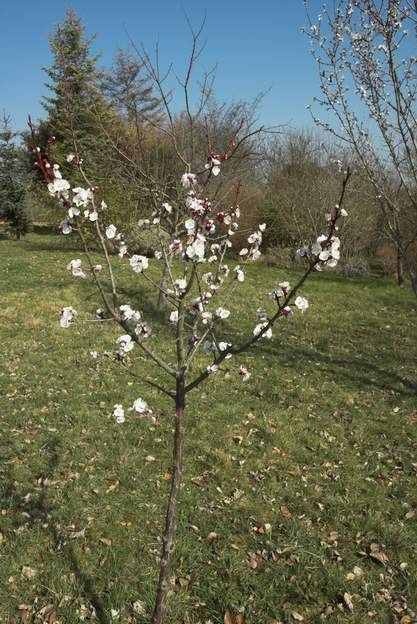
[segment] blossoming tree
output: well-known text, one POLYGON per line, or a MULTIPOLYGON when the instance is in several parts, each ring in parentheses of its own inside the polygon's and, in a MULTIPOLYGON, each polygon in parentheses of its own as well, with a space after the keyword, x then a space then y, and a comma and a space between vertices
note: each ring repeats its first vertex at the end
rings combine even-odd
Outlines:
MULTIPOLYGON (((152 257, 131 253, 126 243, 126 237, 107 218, 105 198, 85 173, 75 140, 73 153, 66 160, 73 165, 84 182, 82 186, 73 186, 61 175, 59 166, 42 153, 37 144, 36 130, 31 126, 37 166, 43 174, 50 194, 61 205, 64 215, 60 227, 63 235, 78 234, 84 250, 85 260, 77 258, 68 261, 67 268, 76 279, 90 279, 97 289, 101 304, 96 313, 97 321, 112 319, 121 330, 114 346, 114 360, 128 369, 135 367, 129 354, 139 350, 147 361, 164 374, 164 382, 157 381, 145 371, 135 371, 143 384, 148 384, 172 399, 175 409, 175 425, 173 445, 172 476, 166 515, 158 585, 152 622, 158 624, 165 620, 175 540, 177 513, 184 462, 183 458, 188 394, 199 387, 211 376, 220 374, 226 359, 244 383, 250 379, 251 373, 243 363, 232 364, 237 356, 248 350, 261 340, 272 338, 274 326, 307 309, 310 303, 301 295, 301 288, 311 273, 336 265, 340 255, 340 242, 337 236, 338 220, 347 215, 342 205, 350 171, 344 172, 340 200, 326 216, 326 231, 313 242, 297 250, 297 258, 307 264, 297 283, 293 285, 286 281, 276 284, 268 299, 253 312, 254 326, 250 335, 241 335, 238 340, 230 338, 226 329, 231 320, 230 301, 244 281, 246 266, 259 259, 264 223, 245 235, 245 244, 238 252, 238 261, 228 259, 232 251, 232 242, 239 229, 239 186, 227 206, 217 192, 217 182, 224 174, 226 161, 232 157, 240 138, 215 151, 208 140, 205 162, 193 162, 194 170, 183 154, 177 153, 184 169, 172 199, 152 189, 153 211, 141 226, 154 229, 158 241, 152 257), (174 356, 153 347, 151 319, 125 301, 114 266, 116 251, 139 280, 147 281, 155 295, 160 291, 164 299, 165 322, 173 328, 174 356), (102 264, 95 263, 91 251, 92 238, 103 254, 102 264), (168 276, 166 280, 155 280, 152 265, 168 276), (196 355, 199 351, 206 359, 203 367, 195 367, 196 355), (164 235, 173 233, 172 221, 176 223, 175 238, 164 235)), ((69 328, 82 318, 73 307, 64 307, 59 314, 62 328, 69 328)), ((142 417, 153 419, 152 406, 138 396, 131 408, 142 417)), ((117 424, 125 422, 127 406, 116 404, 112 413, 117 424)))
POLYGON ((327 115, 323 120, 314 112, 312 116, 317 125, 348 145, 356 156, 358 164, 372 184, 383 219, 385 233, 396 249, 398 284, 403 286, 403 267, 417 296, 417 268, 416 264, 417 214, 416 188, 417 180, 417 144, 416 140, 417 120, 417 57, 415 53, 417 13, 417 3, 407 0, 340 0, 330 3, 324 0, 320 15, 313 17, 310 0, 304 0, 307 14, 308 28, 304 29, 311 43, 311 51, 318 67, 321 96, 314 99, 327 115))

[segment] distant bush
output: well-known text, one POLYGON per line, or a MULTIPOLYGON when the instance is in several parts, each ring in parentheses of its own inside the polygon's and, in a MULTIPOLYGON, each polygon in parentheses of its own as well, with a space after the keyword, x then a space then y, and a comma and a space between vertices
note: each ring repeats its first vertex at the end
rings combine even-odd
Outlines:
POLYGON ((373 257, 368 260, 369 264, 370 273, 374 275, 381 276, 385 276, 395 271, 394 267, 390 267, 386 259, 382 257, 373 257))
POLYGON ((284 268, 288 268, 293 266, 294 260, 294 249, 287 247, 274 246, 267 248, 261 258, 262 263, 268 266, 284 268))
POLYGON ((370 267, 368 262, 365 258, 361 257, 351 257, 344 262, 341 266, 341 272, 343 276, 351 278, 362 277, 368 277, 370 274, 370 267))
POLYGON ((160 231, 159 237, 155 229, 148 229, 144 230, 138 227, 132 227, 126 237, 126 241, 131 254, 132 253, 141 254, 147 256, 154 256, 154 250, 159 248, 160 244, 160 237, 166 244, 169 237, 164 231, 160 231))

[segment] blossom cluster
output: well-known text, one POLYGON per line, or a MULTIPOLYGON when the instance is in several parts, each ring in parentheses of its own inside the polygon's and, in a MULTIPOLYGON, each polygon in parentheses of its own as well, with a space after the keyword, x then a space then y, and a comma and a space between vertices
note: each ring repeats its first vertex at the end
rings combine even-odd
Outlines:
MULTIPOLYGON (((177 328, 184 325, 183 320, 187 317, 189 359, 200 346, 211 362, 206 368, 206 375, 219 372, 222 360, 229 360, 236 352, 233 344, 225 338, 217 338, 218 334, 225 334, 232 315, 226 301, 235 288, 245 280, 245 265, 260 258, 265 224, 259 224, 256 230, 246 235, 246 244, 237 252, 241 263, 231 268, 225 259, 232 246, 232 238, 239 229, 240 208, 236 203, 227 210, 209 200, 204 186, 199 183, 199 175, 187 171, 181 176, 180 184, 183 189, 182 203, 161 202, 148 219, 139 219, 137 226, 143 230, 154 228, 161 244, 153 253, 154 260, 161 260, 168 270, 169 278, 162 291, 170 308, 167 321, 177 328), (228 280, 227 298, 222 300, 219 292, 228 280), (171 220, 174 214, 179 215, 174 229, 171 220), (160 233, 170 234, 170 238, 162 237, 160 233)), ((116 246, 119 256, 127 259, 131 270, 138 275, 145 275, 150 267, 150 257, 136 253, 130 254, 124 236, 113 223, 100 223, 105 219, 106 203, 96 201, 97 188, 72 187, 62 176, 58 166, 54 165, 48 184, 49 193, 56 198, 68 213, 61 225, 61 231, 66 234, 81 227, 83 221, 94 225, 104 245, 116 246)), ((276 320, 283 318, 292 319, 295 310, 305 312, 309 306, 308 300, 297 293, 298 286, 292 287, 289 282, 282 281, 268 295, 274 303, 274 307, 268 311, 265 307, 258 308, 251 341, 272 337, 272 328, 276 320)), ((326 215, 329 234, 319 236, 316 241, 297 250, 296 257, 308 259, 309 271, 335 266, 340 256, 340 240, 336 235, 338 218, 347 214, 337 205, 332 214, 326 215)), ((112 308, 111 313, 125 332, 116 339, 115 358, 123 361, 133 350, 136 343, 142 346, 143 340, 151 336, 151 328, 143 319, 141 313, 126 303, 112 308)), ((212 153, 205 167, 210 177, 221 174, 221 158, 212 153)), ((61 327, 68 327, 76 320, 77 312, 68 306, 60 312, 61 327)), ((81 259, 72 259, 66 267, 75 277, 86 278, 81 259)), ((142 399, 138 399, 131 408, 142 415, 151 415, 151 411, 142 399)), ((126 421, 123 405, 116 404, 113 414, 117 423, 126 421)), ((239 375, 244 382, 252 375, 246 367, 239 366, 239 375)), ((97 279, 103 267, 99 265, 90 265, 90 271, 97 279)), ((106 311, 98 308, 95 319, 102 322, 106 317, 106 311)))

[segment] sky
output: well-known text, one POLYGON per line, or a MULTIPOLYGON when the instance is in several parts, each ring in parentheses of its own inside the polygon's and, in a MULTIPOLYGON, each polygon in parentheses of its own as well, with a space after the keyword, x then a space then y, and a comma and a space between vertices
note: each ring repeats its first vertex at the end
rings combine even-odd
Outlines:
MULTIPOLYGON (((249 101, 262 91, 267 91, 260 108, 260 123, 267 125, 288 124, 293 127, 308 127, 313 124, 306 107, 318 93, 318 71, 310 54, 307 37, 299 31, 305 23, 303 0, 159 0, 36 0, 0 0, 0 109, 10 113, 15 129, 25 129, 28 112, 36 119, 44 115, 40 100, 48 92, 44 85, 46 78, 42 68, 51 64, 48 37, 55 25, 62 22, 68 8, 73 8, 84 23, 89 35, 96 34, 93 50, 101 55, 99 66, 109 66, 117 49, 127 49, 130 37, 138 46, 142 44, 151 52, 159 40, 161 66, 168 66, 171 61, 180 74, 184 69, 185 61, 190 50, 190 37, 184 13, 197 29, 205 15, 206 22, 202 38, 205 46, 195 70, 195 80, 213 66, 218 65, 215 92, 219 100, 237 101, 241 99, 249 101)), ((315 13, 320 13, 320 0, 310 0, 315 13)))

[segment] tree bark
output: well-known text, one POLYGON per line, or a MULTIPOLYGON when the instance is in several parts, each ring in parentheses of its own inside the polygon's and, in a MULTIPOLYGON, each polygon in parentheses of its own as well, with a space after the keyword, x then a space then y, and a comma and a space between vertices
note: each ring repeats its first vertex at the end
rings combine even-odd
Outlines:
POLYGON ((406 270, 411 283, 411 286, 413 291, 417 298, 417 275, 411 262, 406 253, 403 257, 405 265, 406 270))
POLYGON ((403 261, 401 253, 399 249, 397 249, 397 257, 396 266, 397 282, 399 287, 402 288, 404 287, 404 272, 403 261))
POLYGON ((175 547, 175 538, 177 522, 177 510, 179 499, 183 468, 184 424, 185 397, 184 386, 184 376, 181 372, 180 378, 177 380, 176 399, 175 430, 171 487, 166 516, 165 529, 163 535, 163 541, 162 556, 160 564, 160 572, 152 624, 162 624, 165 619, 167 598, 170 587, 170 582, 172 563, 172 559, 175 547))

